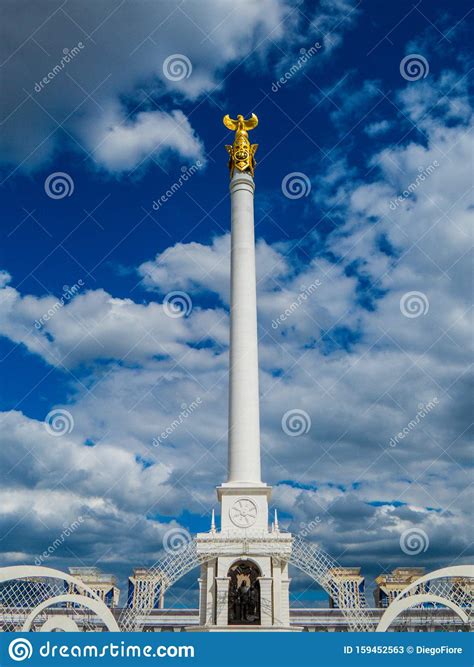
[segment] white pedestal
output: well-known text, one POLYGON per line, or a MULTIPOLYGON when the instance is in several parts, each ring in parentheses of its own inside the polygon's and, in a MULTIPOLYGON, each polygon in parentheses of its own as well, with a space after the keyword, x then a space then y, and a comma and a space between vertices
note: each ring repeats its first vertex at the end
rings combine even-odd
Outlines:
POLYGON ((221 631, 225 629, 232 631, 243 631, 289 629, 289 580, 287 575, 288 561, 290 557, 292 539, 290 534, 277 532, 272 533, 267 530, 243 530, 235 528, 231 530, 198 534, 196 538, 198 554, 210 560, 202 566, 200 581, 200 625, 194 631, 221 631), (229 572, 234 564, 241 561, 257 567, 260 574, 258 578, 260 593, 260 625, 229 625, 229 572))

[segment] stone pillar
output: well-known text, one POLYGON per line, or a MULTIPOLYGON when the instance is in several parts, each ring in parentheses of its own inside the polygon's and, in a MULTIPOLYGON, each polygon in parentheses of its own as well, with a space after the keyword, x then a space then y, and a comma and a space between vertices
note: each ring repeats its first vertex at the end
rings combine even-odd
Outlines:
POLYGON ((228 626, 228 608, 229 586, 230 577, 215 577, 216 585, 216 626, 228 626))
POLYGON ((205 578, 206 584, 203 593, 204 599, 204 619, 201 625, 211 625, 215 623, 215 585, 214 581, 215 573, 215 567, 216 561, 212 560, 203 565, 205 569, 205 578))
POLYGON ((272 577, 260 577, 258 578, 260 585, 260 592, 261 626, 273 626, 273 615, 272 592, 272 577))
POLYGON ((276 558, 272 560, 273 589, 273 625, 282 625, 281 608, 281 568, 280 561, 276 558))
POLYGON ((202 627, 206 622, 207 592, 207 569, 204 563, 201 567, 201 576, 198 580, 199 588, 199 623, 202 627))
POLYGON ((235 171, 230 184, 231 200, 231 303, 230 336, 229 421, 229 482, 261 483, 260 457, 259 401, 256 284, 254 223, 253 199, 255 186, 251 174, 235 171))
POLYGON ((289 626, 290 624, 289 592, 290 580, 291 579, 282 577, 281 582, 281 608, 280 610, 281 624, 285 626, 289 626))

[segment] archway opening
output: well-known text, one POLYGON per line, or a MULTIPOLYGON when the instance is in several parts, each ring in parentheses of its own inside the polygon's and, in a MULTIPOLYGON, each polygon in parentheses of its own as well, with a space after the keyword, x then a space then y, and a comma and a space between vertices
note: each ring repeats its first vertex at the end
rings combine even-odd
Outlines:
POLYGON ((261 621, 260 605, 260 587, 259 578, 261 574, 260 570, 256 564, 251 561, 245 560, 239 560, 232 565, 228 571, 229 583, 228 625, 260 625, 261 621))

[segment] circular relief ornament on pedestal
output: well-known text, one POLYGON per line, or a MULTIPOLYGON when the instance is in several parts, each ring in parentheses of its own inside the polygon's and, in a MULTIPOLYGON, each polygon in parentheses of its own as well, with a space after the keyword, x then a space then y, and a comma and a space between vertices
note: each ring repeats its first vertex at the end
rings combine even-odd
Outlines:
POLYGON ((241 528, 247 528, 253 525, 256 520, 258 511, 255 503, 251 500, 247 498, 243 498, 235 501, 229 511, 230 518, 233 524, 241 528))

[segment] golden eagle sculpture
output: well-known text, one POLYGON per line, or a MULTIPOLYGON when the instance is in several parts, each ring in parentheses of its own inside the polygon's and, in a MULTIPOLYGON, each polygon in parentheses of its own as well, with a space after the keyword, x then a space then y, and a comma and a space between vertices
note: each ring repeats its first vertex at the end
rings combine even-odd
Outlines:
POLYGON ((224 116, 223 121, 224 125, 229 129, 236 132, 233 144, 225 146, 230 158, 229 161, 230 177, 232 177, 236 168, 239 172, 249 172, 253 177, 256 164, 255 157, 254 157, 259 144, 250 144, 248 131, 254 129, 258 124, 258 118, 253 112, 249 119, 244 119, 243 115, 239 114, 235 120, 228 115, 224 116))

